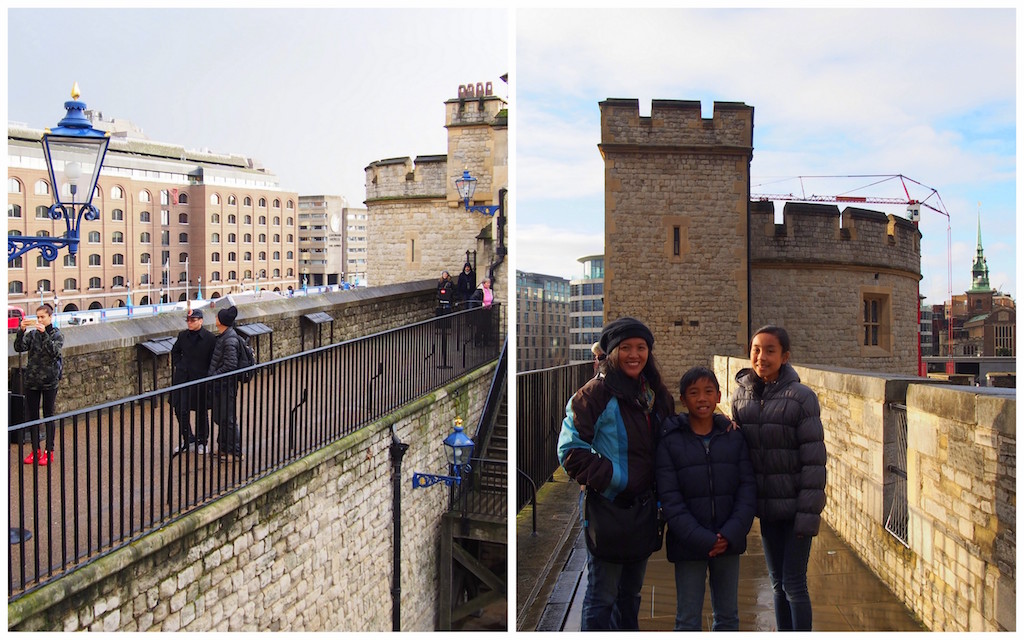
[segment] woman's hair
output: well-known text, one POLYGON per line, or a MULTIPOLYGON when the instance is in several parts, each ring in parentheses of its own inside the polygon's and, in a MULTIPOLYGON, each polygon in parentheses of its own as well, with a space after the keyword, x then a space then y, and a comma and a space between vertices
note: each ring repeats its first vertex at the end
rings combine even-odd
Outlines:
MULTIPOLYGON (((647 361, 642 373, 653 389, 660 389, 663 385, 663 379, 658 365, 654 356, 653 352, 649 351, 647 361)), ((619 347, 617 346, 600 361, 600 365, 598 371, 606 374, 613 370, 618 371, 619 367, 618 363, 619 347)))
POLYGON ((36 308, 37 313, 42 310, 45 310, 48 315, 52 316, 54 312, 54 308, 48 303, 45 303, 36 308))
POLYGON ((767 325, 760 328, 752 335, 748 345, 748 355, 752 346, 753 338, 760 334, 765 333, 775 336, 778 340, 781 346, 783 354, 790 351, 790 339, 786 330, 781 327, 773 325, 767 325))

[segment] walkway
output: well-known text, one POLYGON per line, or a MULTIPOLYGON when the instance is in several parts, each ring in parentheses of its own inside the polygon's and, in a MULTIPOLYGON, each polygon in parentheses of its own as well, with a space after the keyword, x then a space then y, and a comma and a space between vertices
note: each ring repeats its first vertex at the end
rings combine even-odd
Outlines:
MULTIPOLYGON (((583 596, 586 588, 586 551, 578 520, 578 487, 559 470, 554 481, 541 488, 538 503, 538 535, 531 535, 531 506, 524 508, 517 518, 517 583, 518 593, 517 630, 579 631, 583 596)), ((871 572, 825 523, 813 545, 808 571, 808 585, 814 608, 814 631, 925 631, 913 615, 871 572)), ((748 551, 742 556, 739 595, 741 631, 773 631, 775 627, 772 592, 766 570, 757 519, 748 537, 748 551)), ((675 598, 673 567, 661 550, 649 562, 642 596, 640 630, 671 630, 674 624, 675 598)), ((710 595, 705 593, 705 630, 711 629, 710 595)))

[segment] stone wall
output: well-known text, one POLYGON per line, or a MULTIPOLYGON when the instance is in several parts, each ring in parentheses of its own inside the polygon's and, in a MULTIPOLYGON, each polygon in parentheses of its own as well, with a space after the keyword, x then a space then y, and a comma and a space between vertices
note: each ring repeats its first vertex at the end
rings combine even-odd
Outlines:
POLYGON ((699 102, 653 101, 650 117, 640 117, 638 100, 608 100, 600 103, 602 120, 600 149, 605 165, 605 321, 629 314, 647 322, 657 339, 655 351, 667 380, 677 382, 686 369, 697 364, 711 365, 714 354, 738 354, 744 351, 747 338, 747 207, 749 192, 749 165, 752 152, 753 108, 738 103, 715 103, 713 119, 702 119, 699 102))
MULTIPOLYGON (((327 312, 334 320, 334 342, 340 342, 432 318, 437 299, 433 280, 386 286, 345 290, 307 297, 256 299, 238 305, 237 326, 258 322, 273 328, 273 358, 280 358, 302 351, 302 316, 316 312, 327 312)), ((138 345, 146 341, 175 336, 185 328, 184 313, 169 313, 156 316, 128 319, 64 328, 64 379, 58 392, 57 411, 61 413, 121 399, 139 392, 138 345)), ((157 389, 171 386, 170 355, 157 356, 157 389)), ((142 358, 142 391, 153 391, 153 360, 148 354, 142 358)), ((8 372, 10 380, 14 369, 24 365, 25 356, 13 350, 14 334, 8 336, 8 372)), ((270 361, 270 335, 259 336, 259 357, 261 362, 270 361)), ((307 328, 304 343, 306 351, 317 345, 314 330, 307 328)), ((214 312, 206 308, 204 326, 215 332, 214 312)), ((330 344, 330 324, 321 325, 322 345, 330 344)), ((224 298, 218 306, 227 304, 224 298)))
MULTIPOLYGON (((1015 442, 1015 392, 945 385, 927 379, 844 370, 795 366, 803 382, 818 394, 828 454, 825 520, 898 597, 933 631, 1015 631, 1015 442), (885 529, 896 480, 888 465, 901 466, 897 435, 900 414, 889 403, 905 404, 907 424, 907 501, 909 512, 907 546, 885 529)), ((745 360, 717 356, 714 367, 723 389, 722 407, 727 413, 735 386, 734 373, 750 364, 745 360)))
POLYGON ((8 627, 13 630, 90 631, 390 631, 392 627, 392 564, 393 522, 390 448, 392 423, 399 438, 410 446, 402 464, 401 615, 402 631, 430 631, 435 628, 439 583, 438 561, 441 519, 447 505, 447 491, 442 488, 411 490, 412 471, 439 472, 445 468, 442 442, 457 415, 476 425, 495 369, 493 364, 475 372, 373 424, 21 598, 8 606, 8 627))
POLYGON ((818 204, 786 203, 781 224, 775 223, 773 202, 751 202, 750 246, 751 298, 751 331, 767 324, 782 325, 800 340, 793 353, 800 362, 910 375, 917 374, 917 296, 920 277, 920 233, 910 221, 890 215, 849 207, 841 215, 837 206, 818 204), (889 299, 883 347, 863 346, 863 294, 879 294, 889 299))

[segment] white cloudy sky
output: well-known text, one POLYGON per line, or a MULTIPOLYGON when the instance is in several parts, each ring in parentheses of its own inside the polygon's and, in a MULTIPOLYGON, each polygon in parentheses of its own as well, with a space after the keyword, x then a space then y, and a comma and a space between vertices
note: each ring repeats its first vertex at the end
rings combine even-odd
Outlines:
POLYGON ((39 128, 53 125, 64 116, 63 104, 77 80, 88 108, 134 122, 149 139, 253 157, 281 179, 283 187, 305 194, 340 194, 357 207, 365 198, 365 167, 374 160, 447 153, 444 101, 457 97, 460 84, 492 81, 496 95, 508 98, 508 86, 498 78, 509 70, 509 22, 507 10, 320 9, 39 9, 25 8, 7 10, 8 120, 39 128), (467 34, 475 39, 471 50, 464 41, 467 34))
MULTIPOLYGON (((740 101, 755 108, 752 191, 756 193, 800 193, 801 185, 795 176, 902 174, 929 188, 906 182, 912 196, 949 211, 952 236, 952 291, 960 294, 970 286, 970 271, 976 247, 978 206, 981 202, 982 237, 993 286, 1016 296, 1016 127, 1015 12, 1011 10, 748 10, 522 10, 516 15, 516 232, 513 248, 518 269, 571 277, 583 274, 576 257, 603 252, 603 164, 596 146, 600 140, 599 101, 609 98, 639 98, 641 115, 649 115, 651 99, 699 100, 707 118, 714 101, 740 101)), ((922 292, 932 304, 947 298, 947 217, 922 209, 922 292)), ((905 196, 898 179, 863 188, 877 179, 804 180, 804 194, 834 195, 843 194, 892 198, 905 196)), ((905 216, 905 207, 871 206, 875 209, 905 216)))

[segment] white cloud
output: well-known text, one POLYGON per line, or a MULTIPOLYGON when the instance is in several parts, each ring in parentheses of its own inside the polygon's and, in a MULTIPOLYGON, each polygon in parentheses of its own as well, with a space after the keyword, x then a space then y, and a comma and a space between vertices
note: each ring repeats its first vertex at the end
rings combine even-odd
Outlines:
POLYGON ((586 256, 604 254, 604 239, 603 232, 577 232, 556 228, 543 224, 517 225, 513 242, 512 251, 516 268, 522 271, 558 276, 571 279, 583 276, 583 266, 577 259, 586 256))

